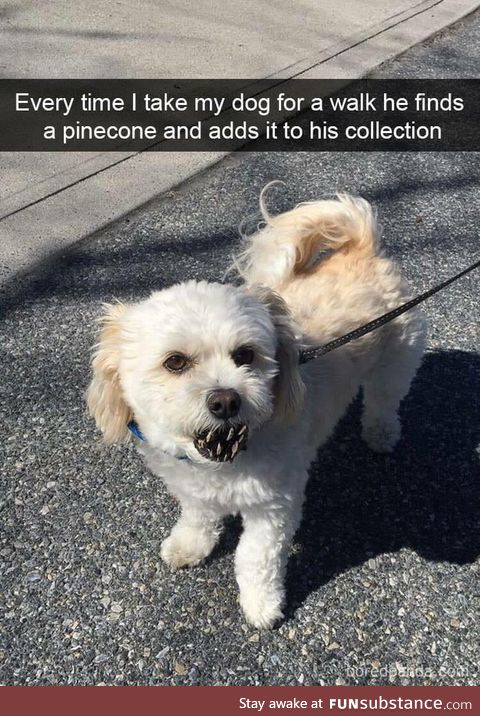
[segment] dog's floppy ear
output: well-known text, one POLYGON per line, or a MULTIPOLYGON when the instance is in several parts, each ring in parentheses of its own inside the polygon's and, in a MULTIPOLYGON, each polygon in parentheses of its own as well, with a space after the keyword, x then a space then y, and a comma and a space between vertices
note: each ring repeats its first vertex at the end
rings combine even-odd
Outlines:
POLYGON ((275 400, 274 419, 280 422, 294 422, 303 407, 305 391, 305 387, 300 374, 299 353, 292 317, 286 303, 281 296, 266 286, 254 286, 253 290, 257 296, 267 308, 277 332, 277 348, 276 359, 279 365, 279 372, 275 381, 275 400))
POLYGON ((95 420, 98 428, 102 431, 105 444, 110 444, 121 441, 129 435, 127 425, 133 416, 123 397, 119 375, 119 356, 120 320, 127 308, 123 303, 104 305, 104 314, 100 320, 101 326, 99 341, 96 346, 92 361, 93 376, 87 391, 87 402, 90 414, 95 420))

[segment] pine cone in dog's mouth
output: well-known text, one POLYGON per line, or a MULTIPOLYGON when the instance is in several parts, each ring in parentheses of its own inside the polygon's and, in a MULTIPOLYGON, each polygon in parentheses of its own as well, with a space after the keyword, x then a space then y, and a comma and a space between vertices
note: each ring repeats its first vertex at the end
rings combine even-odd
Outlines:
POLYGON ((248 435, 248 426, 244 424, 238 424, 234 425, 228 425, 215 429, 208 429, 196 435, 194 439, 194 445, 198 452, 204 457, 210 460, 218 462, 232 462, 240 450, 245 450, 247 445, 248 435))

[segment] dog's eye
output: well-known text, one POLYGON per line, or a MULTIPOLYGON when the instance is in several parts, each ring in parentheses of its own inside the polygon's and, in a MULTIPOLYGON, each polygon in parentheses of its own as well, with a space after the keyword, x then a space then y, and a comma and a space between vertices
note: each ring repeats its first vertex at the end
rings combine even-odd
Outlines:
POLYGON ((189 359, 184 355, 180 353, 176 353, 171 355, 167 358, 163 364, 165 368, 171 372, 181 372, 185 370, 189 365, 189 359))
POLYGON ((254 351, 249 347, 241 347, 235 351, 232 355, 232 359, 237 366, 249 365, 253 362, 254 356, 254 351))

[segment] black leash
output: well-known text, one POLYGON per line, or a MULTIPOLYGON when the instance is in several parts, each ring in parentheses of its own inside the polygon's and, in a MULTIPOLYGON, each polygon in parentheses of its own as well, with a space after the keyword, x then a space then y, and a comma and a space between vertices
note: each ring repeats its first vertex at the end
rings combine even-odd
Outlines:
POLYGON ((449 285, 480 266, 480 259, 473 264, 454 276, 394 309, 342 336, 331 341, 325 345, 308 348, 300 351, 299 356, 299 360, 300 364, 304 364, 367 334, 384 325, 437 293, 449 285))

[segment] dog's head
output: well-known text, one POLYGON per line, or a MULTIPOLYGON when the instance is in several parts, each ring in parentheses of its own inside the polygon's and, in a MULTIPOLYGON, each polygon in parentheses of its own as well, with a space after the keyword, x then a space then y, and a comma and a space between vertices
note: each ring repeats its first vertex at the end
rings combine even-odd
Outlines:
POLYGON ((92 361, 93 375, 87 394, 89 409, 108 444, 128 437, 128 424, 134 417, 149 444, 177 455, 184 454, 197 461, 231 461, 245 445, 248 435, 269 420, 294 420, 303 404, 304 387, 299 374, 297 348, 294 330, 286 305, 278 295, 262 287, 248 289, 212 283, 191 281, 154 293, 142 303, 109 305, 105 307, 99 343, 92 361))

